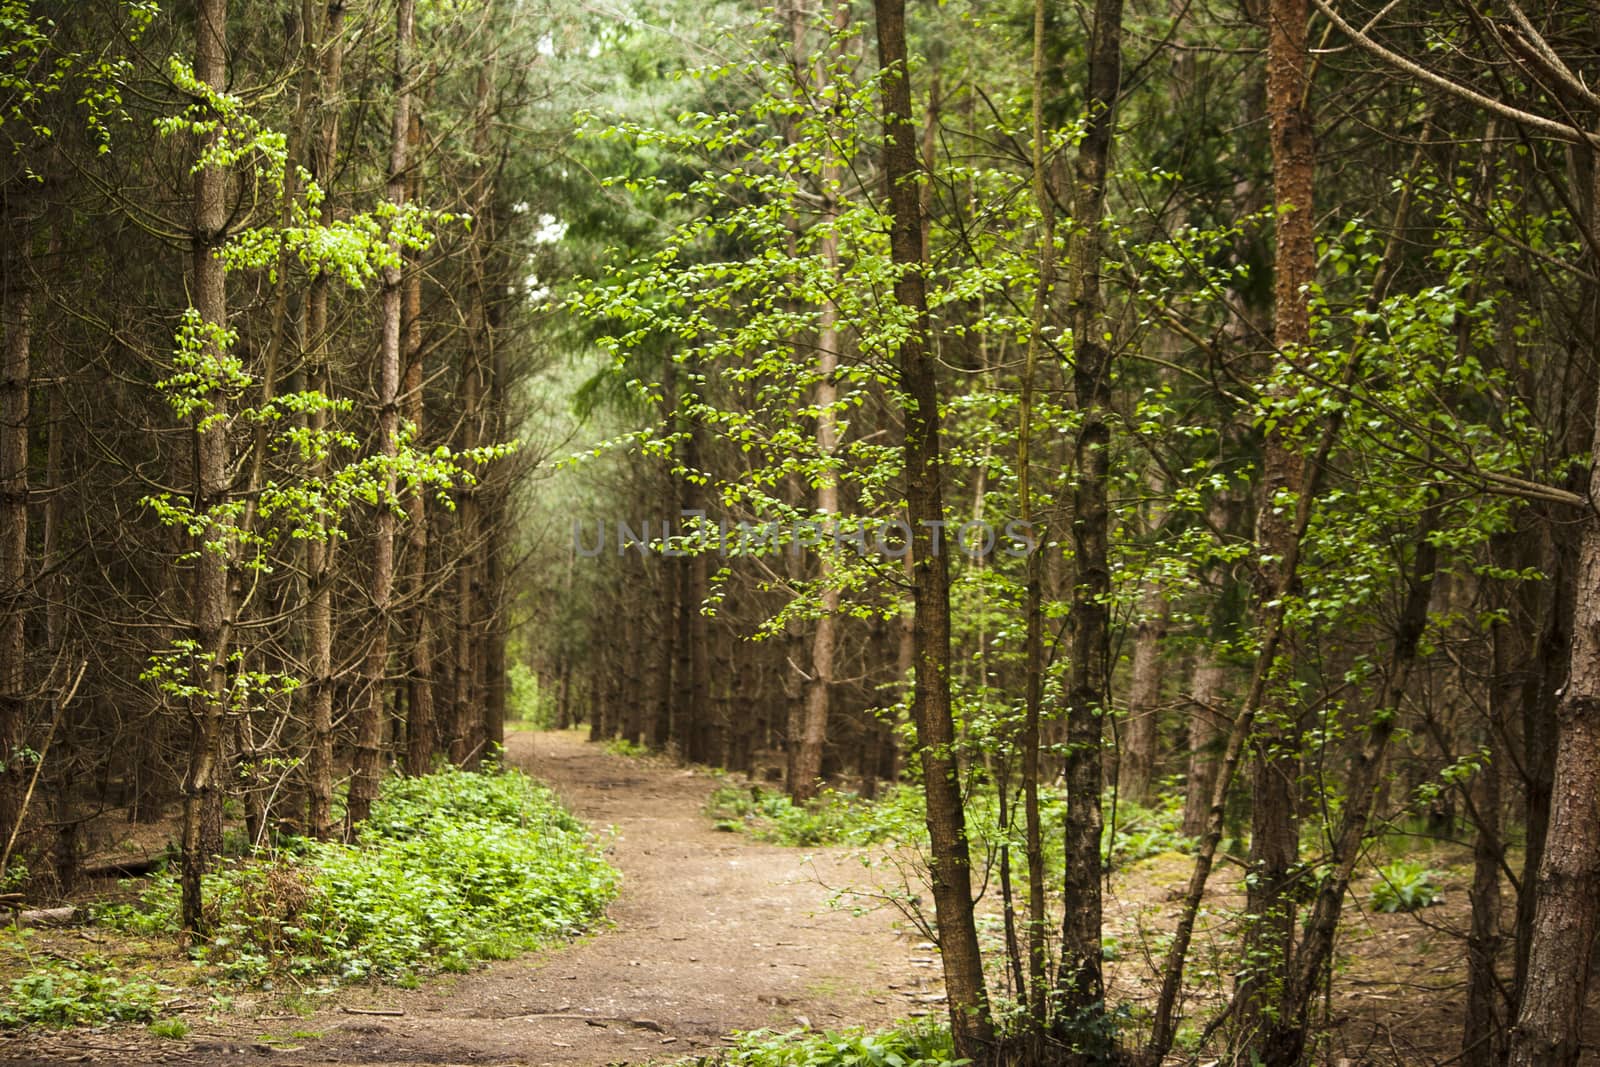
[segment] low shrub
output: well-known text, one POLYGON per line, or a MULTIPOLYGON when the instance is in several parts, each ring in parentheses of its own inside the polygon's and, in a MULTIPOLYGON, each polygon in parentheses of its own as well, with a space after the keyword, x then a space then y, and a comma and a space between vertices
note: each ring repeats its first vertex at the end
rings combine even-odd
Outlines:
POLYGON ((1391 862, 1378 869, 1379 881, 1373 888, 1371 903, 1376 911, 1389 914, 1415 911, 1441 902, 1441 891, 1433 880, 1438 873, 1415 861, 1402 859, 1391 862))
POLYGON ((878 800, 867 801, 854 794, 825 790, 814 801, 797 805, 787 794, 754 786, 743 788, 727 784, 714 790, 708 802, 707 812, 720 829, 745 831, 760 839, 784 845, 806 847, 839 844, 865 845, 887 840, 906 841, 925 834, 921 793, 914 787, 895 787, 878 800))
POLYGON ((739 1035, 732 1047, 696 1061, 704 1067, 883 1067, 959 1067, 971 1061, 954 1058, 949 1031, 931 1026, 911 1026, 874 1033, 856 1030, 836 1033, 755 1031, 739 1035))
POLYGON ((83 960, 49 961, 10 981, 0 1008, 0 1025, 8 1028, 30 1024, 63 1027, 98 1024, 108 1021, 149 1022, 155 1018, 164 991, 156 983, 142 979, 126 979, 110 973, 111 965, 103 960, 83 960))
MULTIPOLYGON (((713 791, 706 811, 720 829, 745 831, 762 840, 791 846, 862 845, 886 841, 907 843, 926 842, 924 797, 919 786, 898 785, 871 802, 853 794, 826 790, 808 804, 797 804, 786 794, 753 786, 724 785, 713 791)), ((1190 852, 1195 842, 1181 833, 1182 799, 1177 797, 1152 808, 1124 800, 1117 803, 1115 831, 1108 820, 1102 832, 1102 853, 1106 864, 1129 864, 1169 851, 1190 852)), ((988 846, 998 837, 998 804, 992 789, 970 794, 967 800, 967 825, 976 842, 988 846)), ((1056 788, 1041 790, 1041 818, 1046 826, 1059 826, 1065 815, 1065 794, 1056 788)), ((1062 858, 1058 835, 1046 834, 1046 866, 1058 871, 1062 858)), ((1013 852, 1023 849, 1020 826, 1011 828, 1013 852)), ((1012 815, 1020 821, 1021 805, 1015 804, 1012 815)))
MULTIPOLYGON (((558 805, 552 794, 520 773, 492 768, 478 772, 447 769, 427 777, 389 780, 354 845, 296 840, 271 855, 233 862, 206 877, 205 897, 210 938, 196 950, 235 981, 255 982, 280 969, 292 974, 403 980, 415 970, 465 970, 474 960, 506 957, 576 933, 597 919, 616 891, 617 877, 584 827, 558 805)), ((121 928, 143 932, 176 932, 178 920, 178 886, 174 875, 157 876, 136 905, 104 909, 100 920, 121 928)))

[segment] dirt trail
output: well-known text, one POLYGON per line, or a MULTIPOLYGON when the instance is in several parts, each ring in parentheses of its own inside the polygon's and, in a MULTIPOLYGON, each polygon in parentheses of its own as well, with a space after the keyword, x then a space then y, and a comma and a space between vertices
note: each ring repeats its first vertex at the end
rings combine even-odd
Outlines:
MULTIPOLYGON (((600 1065, 674 1060, 715 1045, 731 1030, 812 1026, 822 1029, 885 1022, 915 1012, 941 1013, 936 966, 891 908, 860 916, 829 907, 830 887, 861 884, 870 874, 847 851, 784 849, 714 829, 701 810, 714 783, 702 775, 657 762, 616 757, 570 733, 514 734, 508 741, 508 759, 553 786, 570 809, 599 831, 611 827, 607 853, 625 880, 609 913, 614 925, 577 943, 461 976, 437 976, 417 991, 354 989, 339 995, 337 1006, 307 1018, 289 1013, 194 1024, 187 1042, 164 1042, 124 1033, 68 1036, 33 1049, 29 1062, 66 1062, 75 1052, 95 1062, 461 1064, 600 1065), (348 1008, 404 1012, 400 1015, 352 1015, 348 1008)), ((0 1047, 5 1063, 20 1050, 0 1047)))

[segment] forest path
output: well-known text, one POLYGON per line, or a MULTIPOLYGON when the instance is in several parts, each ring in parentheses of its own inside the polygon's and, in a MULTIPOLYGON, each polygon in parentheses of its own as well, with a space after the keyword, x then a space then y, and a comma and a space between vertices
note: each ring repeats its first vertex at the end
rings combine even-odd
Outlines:
POLYGON ((613 925, 573 944, 464 975, 433 977, 420 990, 345 991, 336 1007, 308 1018, 283 1014, 215 1028, 197 1025, 185 1054, 169 1045, 170 1062, 288 1064, 320 1063, 597 1065, 676 1060, 715 1045, 732 1030, 882 1023, 918 1010, 940 1013, 938 972, 895 911, 886 907, 861 916, 829 907, 830 887, 865 884, 871 873, 846 849, 787 849, 715 829, 702 811, 714 783, 709 777, 658 761, 617 757, 572 732, 508 736, 507 760, 551 785, 571 810, 606 837, 609 859, 624 873, 621 893, 608 912, 613 925), (346 1007, 404 1011, 400 1016, 348 1015, 346 1007))

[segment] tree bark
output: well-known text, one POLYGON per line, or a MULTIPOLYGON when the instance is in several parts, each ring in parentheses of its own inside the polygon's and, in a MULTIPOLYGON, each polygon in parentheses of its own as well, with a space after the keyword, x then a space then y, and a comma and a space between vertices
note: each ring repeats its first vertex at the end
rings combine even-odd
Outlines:
POLYGON ((1111 361, 1102 279, 1103 238, 1101 232, 1121 81, 1122 0, 1095 0, 1089 51, 1086 127, 1075 161, 1072 194, 1074 226, 1068 245, 1066 299, 1072 311, 1072 384, 1081 421, 1073 456, 1074 489, 1071 534, 1075 572, 1070 598, 1070 663, 1065 687, 1067 727, 1064 905, 1058 987, 1061 998, 1057 1028, 1083 1056, 1094 1057, 1105 1051, 1094 1047, 1095 1021, 1104 1014, 1101 854, 1104 718, 1110 706, 1111 667, 1109 632, 1109 517, 1111 361))
MULTIPOLYGON (((789 793, 799 802, 815 797, 821 775, 835 675, 835 644, 841 597, 828 549, 819 556, 820 612, 813 631, 810 651, 811 675, 806 688, 799 735, 789 739, 796 755, 790 766, 789 793)), ((823 523, 836 522, 839 512, 838 480, 831 468, 838 447, 839 427, 834 409, 839 398, 835 377, 838 371, 840 338, 837 302, 829 295, 824 297, 819 312, 817 340, 817 382, 812 395, 816 413, 815 439, 819 462, 824 466, 817 480, 815 508, 823 523)), ((817 250, 830 280, 838 279, 839 257, 837 188, 842 178, 842 168, 832 149, 826 148, 819 179, 822 204, 817 224, 822 230, 817 250)), ((850 22, 850 3, 835 0, 828 44, 813 64, 812 91, 818 100, 827 99, 830 61, 850 22)))
MULTIPOLYGON (((1292 962, 1296 910, 1289 883, 1298 863, 1298 729, 1293 697, 1273 671, 1253 745, 1251 827, 1246 910, 1251 917, 1244 940, 1246 970, 1239 994, 1241 1031, 1247 1044, 1256 1048, 1259 1028, 1280 1016, 1278 1000, 1287 993, 1292 962)), ((1303 289, 1315 276, 1313 199, 1315 155, 1311 114, 1308 107, 1308 6, 1305 0, 1272 0, 1267 11, 1267 107, 1273 166, 1273 192, 1278 211, 1274 263, 1274 341, 1280 355, 1292 359, 1310 340, 1309 304, 1303 289)), ((1256 535, 1261 562, 1256 602, 1263 603, 1282 585, 1278 571, 1293 536, 1286 499, 1304 492, 1302 462, 1279 428, 1266 434, 1256 535)))
MULTIPOLYGON (((382 771, 389 665, 389 631, 392 621, 397 479, 394 466, 398 453, 399 411, 402 343, 403 269, 399 265, 384 267, 378 373, 378 450, 387 462, 383 493, 377 507, 370 589, 374 625, 363 673, 365 691, 357 712, 355 750, 348 800, 348 816, 352 828, 365 820, 378 793, 382 771)), ((415 0, 397 0, 393 83, 396 93, 386 196, 397 209, 405 206, 410 132, 411 74, 415 0)), ((396 256, 402 255, 398 241, 392 241, 396 256)))
MULTIPOLYGON (((433 604, 428 585, 429 505, 427 493, 419 486, 407 503, 408 531, 405 597, 409 604, 410 668, 405 767, 409 775, 424 775, 431 769, 436 743, 436 730, 433 630, 433 604)), ((415 258, 403 282, 403 307, 406 364, 403 385, 405 416, 417 444, 423 441, 425 414, 421 270, 415 258)), ((420 149, 421 117, 413 107, 408 131, 409 153, 414 159, 420 149)), ((408 194, 413 204, 420 199, 420 169, 412 166, 408 194)))
MULTIPOLYGON (((1600 517, 1592 502, 1600 497, 1600 466, 1591 468, 1577 564, 1569 669, 1556 711, 1557 733, 1549 826, 1538 871, 1537 895, 1520 1010, 1511 1043, 1509 1067, 1573 1067, 1579 1062, 1591 957, 1600 918, 1600 762, 1600 517)), ((1592 248, 1600 245, 1600 155, 1591 151, 1586 219, 1592 248)), ((1590 454, 1600 454, 1600 403, 1596 404, 1590 454)), ((1590 255, 1590 270, 1600 266, 1600 255, 1590 255)))
POLYGON ((1159 741, 1158 719, 1162 680, 1161 646, 1166 632, 1170 606, 1158 581, 1146 580, 1141 587, 1128 690, 1127 714, 1117 792, 1119 796, 1142 804, 1149 800, 1159 741))
POLYGON ((1189 750, 1182 831, 1186 836, 1198 837, 1205 832, 1207 816, 1218 767, 1218 743, 1222 736, 1220 709, 1225 692, 1227 668, 1209 647, 1197 651, 1192 675, 1187 737, 1189 750))
MULTIPOLYGON (((230 615, 227 548, 217 523, 208 522, 197 548, 192 590, 191 635, 197 646, 198 695, 190 701, 190 738, 181 830, 180 915, 182 929, 188 936, 205 932, 201 879, 220 844, 219 769, 227 683, 230 615)), ((226 238, 228 170, 213 164, 200 167, 194 177, 192 303, 208 331, 202 343, 204 357, 223 358, 214 333, 229 326, 224 262, 216 255, 226 238)), ((230 495, 230 456, 224 394, 219 388, 210 394, 208 418, 194 430, 194 503, 198 514, 213 513, 230 495)), ((227 0, 199 0, 196 12, 196 51, 194 72, 199 81, 217 93, 226 90, 227 0)), ((214 143, 218 133, 209 134, 203 149, 214 143)))
POLYGON ((31 378, 32 288, 28 258, 32 238, 28 221, 20 216, 26 208, 13 199, 14 190, 6 189, 4 206, 10 246, 3 254, 0 300, 0 324, 4 332, 0 371, 0 842, 12 840, 22 811, 22 783, 29 772, 25 761, 18 761, 18 751, 25 739, 29 706, 24 592, 28 582, 29 420, 31 378))
POLYGON ((889 192, 890 250, 895 269, 894 299, 914 317, 897 351, 900 386, 904 395, 905 488, 911 543, 915 680, 912 706, 923 773, 932 860, 931 877, 955 1055, 986 1060, 994 1037, 973 910, 970 857, 954 750, 954 728, 950 700, 950 627, 947 559, 932 547, 933 524, 943 522, 937 366, 929 347, 930 321, 926 298, 923 224, 919 193, 921 176, 912 121, 904 0, 875 0, 879 61, 883 79, 884 170, 889 192))
MULTIPOLYGON (((310 735, 306 764, 307 792, 306 832, 323 841, 332 836, 332 808, 334 792, 333 663, 334 606, 332 577, 336 539, 326 537, 313 539, 307 545, 308 599, 305 620, 307 646, 307 698, 310 735)), ((330 181, 335 169, 339 136, 339 95, 342 85, 344 4, 305 0, 303 18, 307 35, 307 71, 314 71, 316 102, 314 110, 321 122, 319 140, 310 155, 312 178, 321 184, 330 181)), ((329 277, 320 272, 310 280, 306 301, 307 387, 331 399, 333 390, 329 351, 329 277)), ((308 430, 319 435, 328 430, 328 411, 316 408, 307 415, 308 430)), ((330 475, 328 458, 321 456, 313 464, 312 477, 321 482, 330 475)))

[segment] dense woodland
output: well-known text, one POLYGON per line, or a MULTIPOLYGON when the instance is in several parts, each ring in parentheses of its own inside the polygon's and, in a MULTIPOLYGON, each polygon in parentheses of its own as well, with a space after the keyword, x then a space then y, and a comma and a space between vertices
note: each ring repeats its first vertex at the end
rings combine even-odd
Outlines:
POLYGON ((560 0, 0 1, 4 359, 0 382, 0 829, 7 886, 41 899, 72 894, 95 820, 180 818, 184 929, 206 937, 201 878, 225 836, 341 838, 363 822, 385 776, 479 762, 505 735, 509 673, 536 680, 538 710, 564 725, 777 782, 799 803, 835 787, 869 798, 909 782, 926 810, 926 876, 957 1052, 980 1062, 1163 1063, 1186 1028, 1246 1064, 1314 1061, 1350 887, 1383 839, 1426 834, 1469 849, 1472 885, 1458 1063, 1578 1064, 1600 891, 1600 524, 1593 498, 1600 363, 1600 20, 1582 3, 1033 0, 567 4, 560 0), (1137 1012, 1106 994, 1103 830, 1121 808, 1178 808, 1194 874, 1166 914, 1137 1012), (1242 883, 1221 1005, 1196 997, 1193 941, 1217 882, 1242 883), (1003 915, 1002 950, 980 949, 980 921, 1003 915))

